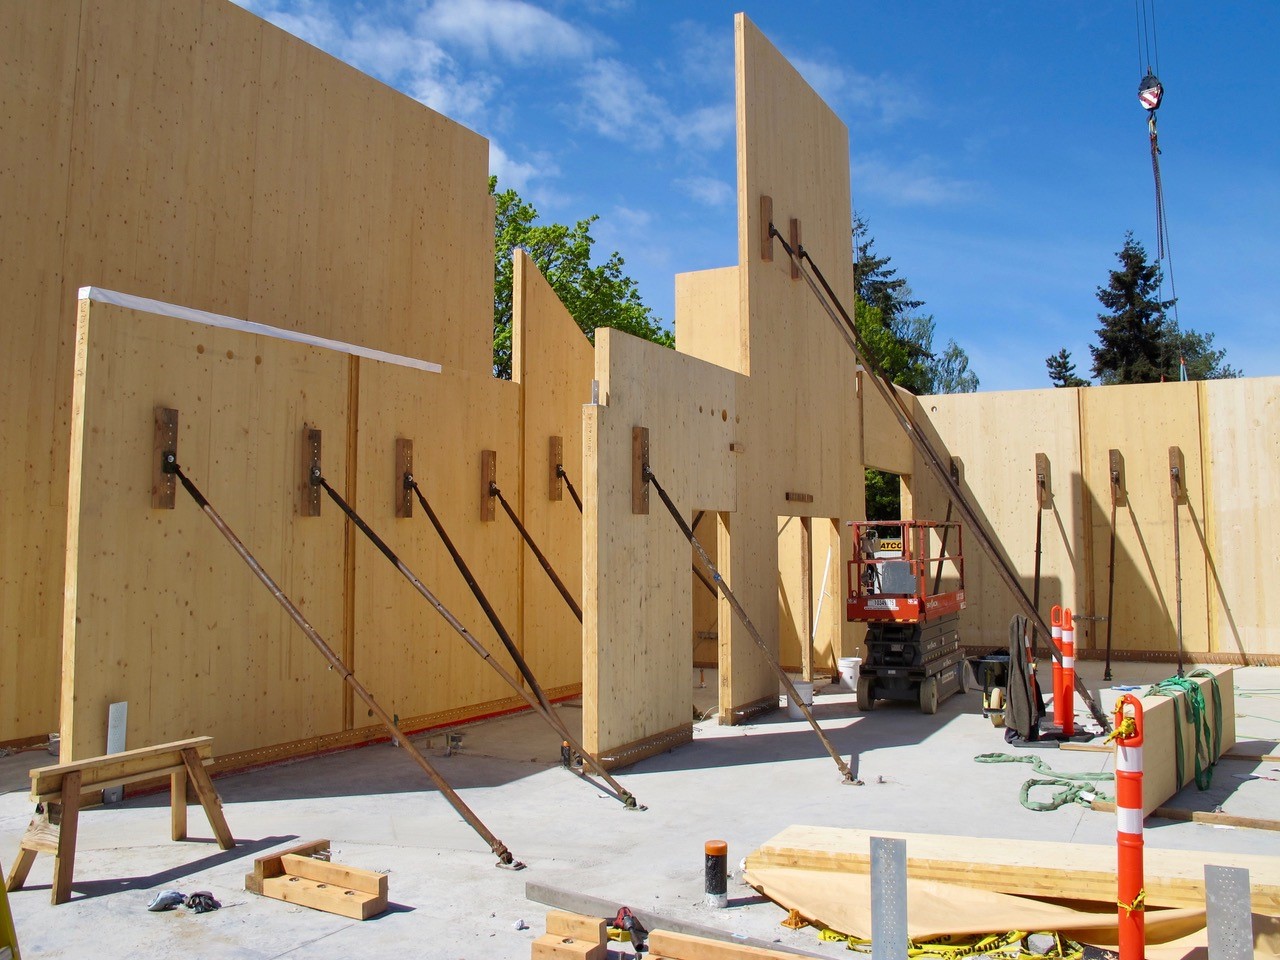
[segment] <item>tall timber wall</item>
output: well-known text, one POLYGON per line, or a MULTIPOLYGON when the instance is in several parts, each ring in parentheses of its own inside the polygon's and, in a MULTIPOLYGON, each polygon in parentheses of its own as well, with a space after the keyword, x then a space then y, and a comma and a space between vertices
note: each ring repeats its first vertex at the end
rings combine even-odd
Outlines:
POLYGON ((516 380, 492 378, 493 213, 486 140, 224 0, 53 0, 5 5, 0 14, 0 117, 0 289, 0 432, 3 536, 0 540, 0 743, 63 731, 64 758, 102 753, 108 703, 128 700, 130 746, 209 733, 223 758, 258 759, 370 736, 370 721, 187 499, 167 512, 150 509, 154 406, 179 409, 179 460, 362 679, 406 725, 424 725, 515 705, 427 605, 326 505, 320 518, 299 516, 300 442, 304 423, 322 430, 325 472, 469 626, 488 641, 479 610, 421 514, 395 519, 395 440, 414 440, 416 476, 525 648, 544 685, 566 696, 580 684, 580 628, 558 596, 547 591, 507 518, 480 520, 480 451, 494 450, 499 484, 578 590, 580 522, 571 502, 548 496, 548 438, 560 436, 567 456, 580 450, 581 406, 590 395, 591 347, 530 263, 518 263, 516 380), (87 285, 336 341, 336 350, 245 332, 78 296, 87 285), (439 372, 354 355, 343 344, 439 365, 439 372))
MULTIPOLYGON (((961 462, 962 480, 1031 592, 1037 517, 1037 453, 1045 456, 1050 503, 1042 512, 1042 605, 1062 604, 1087 618, 1108 616, 1113 648, 1118 656, 1168 660, 1176 658, 1179 590, 1184 650, 1203 662, 1280 662, 1280 631, 1267 617, 1280 525, 1280 377, 1212 381, 923 397, 916 402, 919 419, 942 449, 961 462), (1170 471, 1170 447, 1180 451, 1182 487, 1175 507, 1170 471), (1111 464, 1120 466, 1113 526, 1111 464), (1113 529, 1115 538, 1114 587, 1110 586, 1113 529)), ((1015 606, 990 565, 971 545, 967 552, 968 611, 965 616, 964 638, 973 645, 1004 645, 1015 606)), ((917 456, 906 481, 913 516, 940 520, 946 508, 941 489, 926 477, 917 456)), ((1083 618, 1078 625, 1078 649, 1094 655, 1105 649, 1108 622, 1083 618)))

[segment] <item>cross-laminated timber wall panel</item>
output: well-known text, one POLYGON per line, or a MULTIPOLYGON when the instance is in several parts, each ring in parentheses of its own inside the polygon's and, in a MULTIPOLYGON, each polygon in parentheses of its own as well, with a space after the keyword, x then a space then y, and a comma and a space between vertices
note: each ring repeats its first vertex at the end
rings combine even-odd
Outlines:
POLYGON ((47 734, 57 723, 74 313, 77 288, 88 283, 437 361, 479 374, 491 364, 490 315, 492 204, 487 194, 487 145, 482 138, 260 20, 227 0, 45 0, 0 5, 0 219, 0 290, 0 446, 11 453, 0 462, 3 487, 26 492, 0 501, 0 741, 47 734))
POLYGON ((98 755, 105 751, 107 706, 128 700, 131 746, 212 734, 222 753, 334 732, 342 727, 341 682, 182 490, 175 510, 150 509, 156 405, 179 410, 178 458, 184 469, 331 645, 341 650, 343 633, 343 526, 333 517, 299 518, 302 426, 319 425, 325 434, 325 470, 333 477, 346 475, 348 357, 313 347, 82 301, 77 332, 62 686, 62 760, 98 755))
MULTIPOLYGON (((649 426, 654 469, 688 519, 700 509, 717 511, 717 566, 757 627, 771 656, 779 654, 779 517, 814 517, 815 552, 845 556, 849 549, 830 519, 862 516, 863 491, 855 359, 810 289, 792 273, 780 244, 769 258, 761 249, 767 228, 760 197, 772 196, 773 221, 788 235, 792 218, 800 221, 804 244, 827 269, 842 300, 852 304, 851 260, 848 133, 840 121, 750 22, 741 15, 735 20, 739 159, 739 267, 682 276, 677 285, 677 341, 693 355, 638 345, 619 334, 597 338, 597 378, 608 397, 586 411, 585 436, 589 493, 584 536, 585 609, 584 724, 586 746, 622 763, 689 734, 690 594, 689 547, 651 494, 650 516, 631 515, 631 428, 649 426)), ((766 656, 722 601, 718 608, 719 715, 726 724, 776 703, 778 682, 766 656)))
POLYGON ((600 329, 596 336, 596 367, 600 403, 584 407, 585 474, 583 531, 584 561, 583 745, 608 763, 622 765, 691 737, 690 689, 692 588, 689 573, 690 547, 654 490, 650 490, 647 514, 632 512, 633 427, 648 427, 651 468, 688 522, 697 510, 721 512, 734 510, 736 461, 729 447, 740 426, 734 397, 737 374, 612 330, 600 329))
MULTIPOLYGON (((1124 491, 1116 512, 1116 564, 1111 630, 1114 650, 1123 654, 1173 659, 1176 652, 1177 569, 1174 553, 1174 513, 1169 474, 1169 447, 1178 446, 1184 455, 1187 498, 1178 507, 1184 649, 1204 659, 1239 660, 1280 655, 1280 635, 1267 618, 1265 570, 1270 566, 1280 513, 1280 491, 1270 468, 1280 450, 1280 378, 1249 379, 919 398, 920 423, 937 434, 943 450, 963 460, 966 481, 1027 585, 1033 569, 1033 554, 1026 549, 1034 533, 1030 478, 1023 474, 1031 450, 1060 445, 1051 456, 1055 511, 1080 518, 1079 525, 1045 519, 1044 606, 1056 587, 1078 614, 1106 615, 1111 506, 1109 450, 1118 449, 1123 457, 1124 491), (1072 458, 1071 449, 1070 437, 1079 437, 1079 452, 1072 458), (1014 429, 1005 424, 1011 410, 1018 411, 1014 429), (1067 411, 1077 409, 1074 427, 1067 411)), ((985 587, 971 595, 963 632, 969 643, 1005 645, 1012 600, 985 587)), ((918 459, 911 484, 914 516, 935 520, 946 502, 928 480, 918 459)), ((1082 649, 1097 651, 1105 645, 1106 626, 1082 620, 1076 633, 1082 649)))
POLYGON ((1280 378, 1251 378, 1204 383, 1201 389, 1202 465, 1206 475, 1207 516, 1189 532, 1184 530, 1184 549, 1209 552, 1206 567, 1212 649, 1221 654, 1267 653, 1280 654, 1280 634, 1274 613, 1276 557, 1280 551, 1280 404, 1280 378))
MULTIPOLYGON (((499 479, 517 492, 522 483, 518 414, 524 394, 564 420, 581 406, 530 384, 518 385, 464 372, 437 372, 209 324, 195 314, 185 320, 87 299, 81 305, 74 403, 62 724, 64 758, 99 754, 105 747, 107 704, 122 699, 130 702, 129 743, 159 742, 201 731, 216 737, 221 755, 232 763, 261 760, 379 736, 366 712, 181 490, 175 511, 151 509, 154 406, 179 409, 178 459, 253 553, 380 703, 412 729, 516 707, 523 703, 363 536, 347 525, 335 504, 321 497, 321 517, 299 517, 302 424, 322 429, 322 473, 427 586, 514 675, 515 670, 424 515, 396 520, 393 502, 400 475, 394 459, 397 438, 415 439, 415 476, 493 604, 553 697, 577 690, 580 642, 521 630, 522 622, 545 620, 561 605, 560 597, 527 596, 520 575, 524 547, 507 518, 480 520, 480 451, 499 450, 499 479)), ((545 328, 534 338, 549 350, 567 354, 583 337, 574 325, 545 328)), ((581 541, 576 528, 545 538, 543 547, 564 554, 564 540, 581 541)), ((517 292, 521 324, 539 311, 517 292)))
MULTIPOLYGON (((1083 550, 1085 521, 1081 500, 1080 443, 1078 400, 1073 390, 1053 390, 932 396, 914 401, 919 427, 946 459, 959 459, 961 485, 991 530, 996 531, 1005 554, 1017 570, 1028 596, 1032 595, 1037 516, 1036 455, 1043 452, 1049 460, 1050 505, 1040 516, 1043 554, 1040 599, 1043 610, 1060 603, 1087 614, 1086 564, 1083 550)), ((972 645, 1007 645, 1009 619, 1020 611, 973 535, 963 530, 967 609, 962 618, 962 639, 972 645)), ((916 519, 942 521, 947 515, 947 498, 919 462, 909 477, 912 514, 916 519)), ((1089 627, 1082 621, 1080 635, 1089 627)))
MULTIPOLYGON (((853 304, 850 231, 849 139, 846 127, 750 21, 740 14, 735 20, 738 133, 738 178, 740 315, 724 336, 737 332, 746 349, 738 395, 744 450, 738 464, 738 511, 720 541, 725 578, 741 596, 752 598, 747 610, 776 654, 779 632, 778 575, 778 517, 813 516, 815 549, 847 556, 849 543, 838 544, 828 518, 850 519, 863 517, 863 476, 855 359, 806 282, 794 276, 787 255, 775 240, 768 260, 762 240, 768 230, 760 198, 771 197, 772 219, 783 236, 791 236, 791 221, 798 221, 799 239, 824 271, 843 304, 853 304)), ((721 718, 731 721, 733 709, 777 696, 777 679, 743 627, 721 609, 721 718)))
MULTIPOLYGON (((583 479, 582 408, 591 400, 591 384, 594 374, 594 349, 525 252, 517 249, 514 255, 514 300, 513 379, 522 390, 520 425, 524 470, 521 503, 516 508, 532 536, 581 608, 582 602, 582 517, 565 486, 558 501, 550 498, 550 437, 560 437, 562 460, 568 479, 582 497, 583 479)), ((530 666, 544 688, 557 689, 582 683, 582 625, 531 552, 521 544, 520 557, 525 603, 521 634, 526 640, 530 666)))

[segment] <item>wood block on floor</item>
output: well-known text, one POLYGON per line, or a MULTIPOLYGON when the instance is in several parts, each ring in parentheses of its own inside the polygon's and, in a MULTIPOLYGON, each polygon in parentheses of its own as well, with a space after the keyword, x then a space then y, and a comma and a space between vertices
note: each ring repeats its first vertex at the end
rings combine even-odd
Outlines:
POLYGON ((536 939, 532 945, 531 960, 607 960, 607 948, 603 944, 547 933, 536 939))
POLYGON ((287 875, 263 880, 263 896, 359 920, 365 920, 384 912, 387 906, 387 897, 369 894, 300 877, 287 875))
POLYGON ((603 919, 564 911, 554 910, 548 912, 546 918, 546 933, 601 944, 607 944, 607 922, 603 919))
POLYGON ((664 957, 670 960, 791 960, 797 955, 791 952, 765 949, 740 944, 736 944, 662 930, 653 930, 648 937, 649 957, 664 957))
POLYGON ((388 878, 383 874, 330 862, 324 859, 315 859, 312 854, 329 852, 328 840, 317 840, 255 860, 255 869, 245 877, 245 889, 264 896, 360 920, 368 919, 385 911, 388 905, 388 878))

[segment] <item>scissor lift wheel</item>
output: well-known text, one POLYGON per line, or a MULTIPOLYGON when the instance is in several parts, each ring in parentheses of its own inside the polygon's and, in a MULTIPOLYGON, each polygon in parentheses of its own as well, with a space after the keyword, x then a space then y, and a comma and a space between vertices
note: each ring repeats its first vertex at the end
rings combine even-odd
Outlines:
POLYGON ((937 712, 939 701, 938 685, 936 677, 928 677, 920 683, 919 702, 921 712, 927 715, 933 715, 937 712))
POLYGON ((860 676, 857 685, 857 699, 859 710, 865 712, 869 712, 874 709, 873 684, 873 678, 866 676, 860 676))

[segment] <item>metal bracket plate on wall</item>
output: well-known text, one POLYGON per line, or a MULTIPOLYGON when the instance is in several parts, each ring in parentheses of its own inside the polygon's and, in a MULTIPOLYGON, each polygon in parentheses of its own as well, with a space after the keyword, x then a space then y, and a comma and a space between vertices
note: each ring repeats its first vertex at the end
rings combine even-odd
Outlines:
POLYGON ((1185 460, 1180 447, 1172 445, 1169 449, 1169 467, 1171 496, 1176 503, 1186 503, 1185 460))
POLYGON ((1125 481, 1125 467, 1123 454, 1119 449, 1109 449, 1108 456, 1109 475, 1112 489, 1112 495, 1117 506, 1122 506, 1126 504, 1127 496, 1125 481))
POLYGON ((649 432, 647 428, 636 426, 633 430, 632 485, 632 514, 647 515, 649 512, 649 491, 646 471, 649 465, 649 432))
POLYGON ((1051 474, 1049 457, 1043 453, 1035 453, 1036 496, 1039 509, 1043 510, 1051 508, 1052 497, 1051 474))
POLYGON ((304 425, 302 449, 302 474, 300 492, 300 515, 304 517, 317 517, 321 515, 321 486, 312 483, 313 472, 321 470, 321 431, 308 425, 304 425))
POLYGON ((760 195, 760 256, 762 262, 769 263, 773 261, 773 239, 770 231, 773 215, 772 198, 767 195, 760 195))
POLYGON ((790 258, 790 277, 793 281, 801 278, 800 265, 798 256, 801 246, 801 234, 800 221, 792 217, 789 222, 789 242, 792 249, 797 252, 797 256, 790 258))
POLYGON ((413 474, 413 440, 398 437, 395 442, 394 457, 394 517, 401 518, 412 518, 413 498, 412 490, 405 483, 405 476, 413 474))
POLYGON ((156 407, 154 413, 154 442, 153 473, 151 489, 151 508, 156 509, 175 509, 176 501, 176 474, 164 471, 165 456, 172 453, 176 459, 178 426, 178 411, 172 408, 156 407))
POLYGON ((561 501, 563 497, 563 485, 560 473, 563 463, 563 442, 561 437, 552 435, 549 439, 549 482, 548 493, 550 501, 561 501))
POLYGON ((493 488, 496 483, 496 451, 490 450, 481 450, 481 461, 480 519, 485 522, 492 521, 496 519, 496 506, 493 488))

